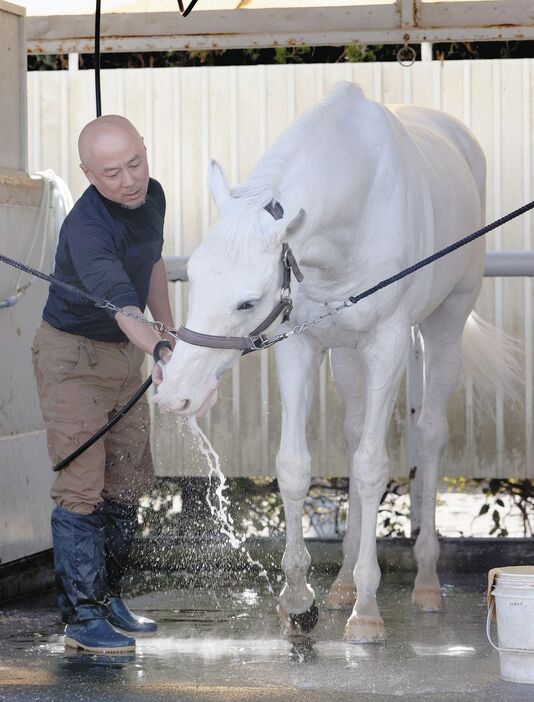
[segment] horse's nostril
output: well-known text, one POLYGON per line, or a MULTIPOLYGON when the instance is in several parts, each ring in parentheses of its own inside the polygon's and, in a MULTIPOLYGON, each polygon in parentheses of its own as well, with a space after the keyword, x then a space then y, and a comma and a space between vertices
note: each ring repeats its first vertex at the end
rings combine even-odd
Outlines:
POLYGON ((188 399, 184 400, 183 400, 181 404, 177 409, 179 410, 177 411, 186 411, 189 407, 191 403, 192 402, 188 399))

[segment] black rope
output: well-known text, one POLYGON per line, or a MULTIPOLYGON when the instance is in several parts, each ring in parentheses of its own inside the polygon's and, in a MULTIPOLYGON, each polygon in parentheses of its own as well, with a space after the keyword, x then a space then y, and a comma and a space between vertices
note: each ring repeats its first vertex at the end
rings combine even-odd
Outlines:
POLYGON ((104 299, 97 298, 84 291, 83 291, 76 287, 60 280, 51 275, 48 275, 36 269, 8 257, 4 255, 0 254, 0 261, 5 263, 24 272, 28 273, 35 277, 39 278, 51 284, 56 285, 72 293, 82 296, 100 308, 109 308, 111 304, 110 302, 104 299))
POLYGON ((396 282, 418 270, 429 265, 437 260, 495 229, 515 218, 534 208, 534 201, 529 203, 511 212, 501 218, 490 224, 461 239, 398 273, 380 282, 374 286, 359 294, 349 298, 350 302, 354 304, 363 299, 396 282))
POLYGON ((124 406, 114 415, 110 421, 103 426, 83 444, 80 446, 66 458, 61 461, 53 467, 53 471, 59 471, 63 469, 71 463, 76 458, 84 452, 103 436, 125 415, 129 412, 132 408, 142 397, 152 383, 152 379, 150 376, 124 406))
POLYGON ((101 116, 102 112, 101 105, 101 95, 100 72, 100 35, 101 13, 101 0, 96 0, 95 21, 95 49, 94 53, 95 75, 95 88, 96 114, 97 118, 101 116))

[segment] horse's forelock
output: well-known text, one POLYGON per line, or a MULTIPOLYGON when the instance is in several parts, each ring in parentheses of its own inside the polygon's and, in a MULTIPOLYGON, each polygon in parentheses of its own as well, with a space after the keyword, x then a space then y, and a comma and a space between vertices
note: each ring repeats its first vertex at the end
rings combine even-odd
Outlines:
MULTIPOLYGON (((205 241, 205 245, 210 247, 210 251, 226 257, 238 257, 242 261, 253 260, 259 250, 264 250, 272 245, 275 239, 273 229, 269 230, 265 224, 265 219, 262 215, 264 205, 259 205, 257 200, 241 197, 223 213, 220 219, 213 225, 205 241)), ((265 205, 272 201, 272 195, 266 199, 265 205)))

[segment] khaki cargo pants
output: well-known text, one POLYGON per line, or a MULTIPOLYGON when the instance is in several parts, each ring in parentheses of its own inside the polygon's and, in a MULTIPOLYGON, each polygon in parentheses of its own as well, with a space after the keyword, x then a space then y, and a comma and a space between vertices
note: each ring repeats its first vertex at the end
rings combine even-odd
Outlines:
MULTIPOLYGON (((140 370, 145 354, 129 342, 101 342, 59 331, 43 321, 36 333, 32 347, 33 362, 41 408, 46 427, 49 455, 54 465, 66 457, 88 439, 120 409, 143 383, 140 370)), ((106 435, 56 475, 51 491, 51 496, 57 505, 75 513, 90 514, 106 498, 125 504, 135 504, 153 482, 154 472, 150 447, 150 420, 147 400, 144 396, 106 435)))

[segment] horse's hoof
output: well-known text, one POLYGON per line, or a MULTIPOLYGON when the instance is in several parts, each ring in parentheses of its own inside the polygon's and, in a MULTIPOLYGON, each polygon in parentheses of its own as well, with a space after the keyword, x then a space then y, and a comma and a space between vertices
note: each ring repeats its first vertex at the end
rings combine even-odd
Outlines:
POLYGON ((426 612, 439 612, 443 610, 444 606, 442 594, 439 588, 431 587, 414 589, 412 593, 412 605, 419 610, 426 612))
POLYGON ((363 644, 383 644, 385 641, 385 632, 383 619, 379 617, 351 616, 346 625, 343 638, 347 642, 363 644))
POLYGON ((315 600, 309 609, 302 613, 294 614, 286 612, 280 605, 277 608, 278 615, 282 628, 287 635, 293 636, 297 636, 309 633, 317 624, 319 616, 319 612, 315 600))
POLYGON ((324 607, 327 609, 339 609, 352 608, 356 600, 356 589, 354 584, 336 584, 334 583, 327 594, 324 601, 324 607))

